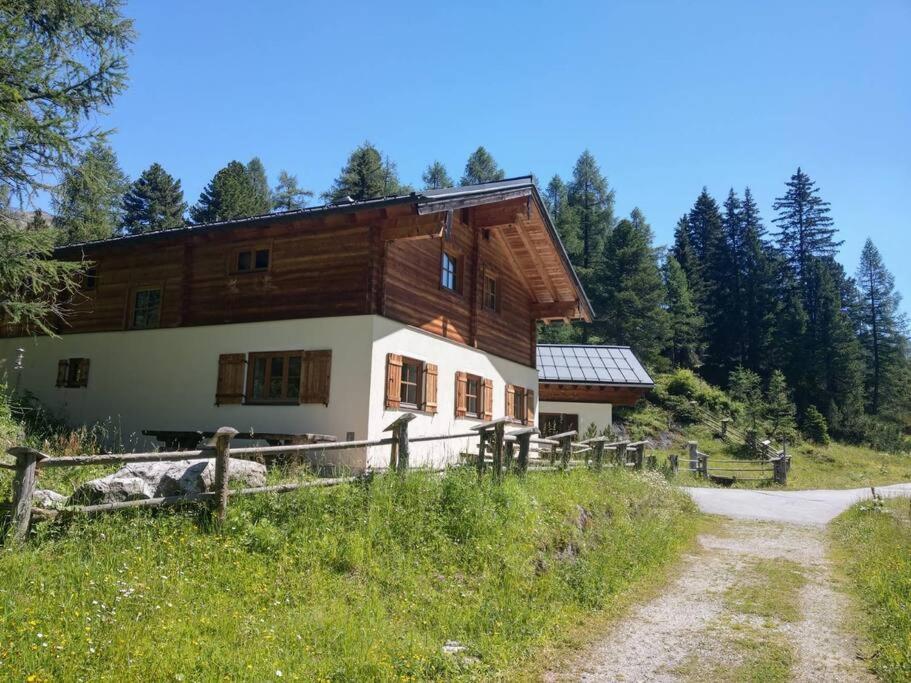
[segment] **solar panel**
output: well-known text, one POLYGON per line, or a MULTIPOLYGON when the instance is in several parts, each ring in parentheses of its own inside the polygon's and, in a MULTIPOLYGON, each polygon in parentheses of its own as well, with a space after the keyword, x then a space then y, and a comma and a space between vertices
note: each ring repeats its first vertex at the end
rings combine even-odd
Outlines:
POLYGON ((543 344, 537 346, 537 360, 540 379, 548 381, 582 382, 606 384, 630 384, 651 386, 653 381, 629 347, 590 345, 557 345, 543 344))

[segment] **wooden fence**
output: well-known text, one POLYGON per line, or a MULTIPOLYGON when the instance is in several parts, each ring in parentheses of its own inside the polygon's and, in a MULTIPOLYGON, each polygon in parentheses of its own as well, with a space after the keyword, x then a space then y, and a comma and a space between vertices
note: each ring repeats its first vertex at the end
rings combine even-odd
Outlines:
POLYGON ((228 488, 231 457, 250 458, 386 446, 390 448, 389 470, 401 473, 410 469, 411 444, 422 442, 441 442, 455 439, 478 438, 478 455, 471 457, 480 476, 490 467, 493 478, 499 482, 508 471, 524 475, 529 469, 544 470, 568 469, 580 463, 573 463, 574 458, 583 457, 585 465, 598 469, 615 465, 639 469, 658 466, 654 456, 645 456, 646 441, 632 443, 623 441, 610 443, 603 436, 576 443, 574 430, 542 439, 535 427, 526 427, 506 432, 510 420, 502 418, 478 425, 468 432, 436 435, 411 436, 408 424, 417 416, 405 412, 383 431, 389 435, 382 438, 337 442, 232 448, 231 442, 238 431, 228 426, 217 430, 208 445, 198 449, 136 453, 88 454, 64 457, 52 457, 35 449, 16 447, 6 451, 16 459, 15 465, 0 463, 0 468, 14 470, 9 536, 16 542, 26 539, 33 514, 50 517, 60 514, 89 514, 135 508, 174 507, 203 502, 212 506, 216 523, 224 522, 230 497, 267 493, 283 493, 310 487, 331 486, 357 480, 356 476, 317 479, 300 482, 236 489, 228 488), (39 469, 105 466, 147 462, 172 462, 194 459, 214 459, 215 472, 212 491, 89 505, 71 505, 58 510, 49 510, 33 507, 33 498, 39 469), (536 453, 531 452, 533 444, 538 448, 536 453))
POLYGON ((772 443, 771 439, 760 440, 756 431, 752 430, 742 432, 734 426, 732 418, 728 417, 720 418, 703 408, 695 401, 690 401, 690 405, 701 422, 712 429, 719 438, 727 443, 738 445, 744 445, 750 447, 758 456, 766 458, 770 462, 780 457, 786 457, 787 444, 783 440, 781 449, 776 449, 772 443))
POLYGON ((790 469, 790 457, 784 452, 773 458, 755 460, 711 458, 708 454, 699 451, 697 441, 688 441, 688 457, 689 471, 696 476, 708 479, 720 483, 730 484, 749 481, 774 483, 784 486, 787 482, 787 475, 790 469))

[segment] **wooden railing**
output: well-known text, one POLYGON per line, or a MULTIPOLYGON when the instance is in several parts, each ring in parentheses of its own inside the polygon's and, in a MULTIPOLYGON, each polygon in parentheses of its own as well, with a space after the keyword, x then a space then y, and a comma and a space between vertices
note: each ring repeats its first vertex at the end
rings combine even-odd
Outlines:
POLYGON ((721 482, 733 484, 737 482, 752 481, 775 483, 783 486, 787 484, 787 475, 790 469, 790 458, 785 452, 766 460, 720 459, 711 458, 708 454, 698 450, 698 444, 694 441, 688 441, 688 451, 689 471, 696 476, 721 482))
POLYGON ((483 475, 489 467, 495 480, 500 481, 508 471, 523 475, 531 469, 565 470, 575 466, 590 466, 598 470, 610 464, 636 469, 657 466, 654 456, 645 456, 646 441, 631 443, 624 441, 608 443, 605 436, 578 442, 574 441, 575 430, 542 439, 535 427, 523 427, 506 432, 512 422, 502 418, 478 425, 468 432, 417 436, 409 434, 409 425, 416 416, 406 412, 384 429, 385 437, 352 441, 231 448, 231 441, 239 433, 231 427, 222 427, 216 431, 208 445, 198 449, 136 453, 86 454, 63 457, 52 457, 35 449, 16 447, 6 451, 17 460, 14 465, 0 462, 0 468, 15 470, 9 534, 15 542, 26 539, 33 511, 46 517, 61 514, 92 514, 125 509, 181 506, 201 502, 211 505, 216 524, 224 523, 230 498, 240 496, 267 493, 283 493, 311 487, 331 486, 357 480, 356 476, 325 478, 266 486, 230 489, 228 485, 232 458, 248 458, 388 446, 390 450, 388 470, 401 473, 410 469, 412 444, 478 438, 478 454, 473 459, 479 475, 483 475), (147 462, 173 462, 195 459, 213 459, 215 470, 212 491, 88 505, 69 505, 59 510, 45 510, 32 506, 38 472, 42 469, 105 466, 147 462), (605 462, 605 454, 610 454, 609 462, 605 462))
POLYGON ((744 433, 734 427, 733 420, 729 417, 719 418, 699 405, 696 401, 690 401, 690 405, 701 422, 712 429, 721 440, 731 444, 748 446, 760 457, 766 458, 769 462, 780 457, 786 457, 787 444, 783 439, 781 449, 776 449, 773 445, 771 439, 761 440, 753 429, 744 433))

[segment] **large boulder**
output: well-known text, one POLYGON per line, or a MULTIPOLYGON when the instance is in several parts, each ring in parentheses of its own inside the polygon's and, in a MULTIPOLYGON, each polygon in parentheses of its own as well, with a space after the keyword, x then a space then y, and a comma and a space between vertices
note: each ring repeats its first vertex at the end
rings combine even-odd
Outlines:
MULTIPOLYGON (((127 465, 113 474, 87 482, 78 487, 69 500, 70 504, 95 504, 164 497, 212 491, 215 474, 215 459, 166 462, 135 463, 127 465)), ((229 482, 247 487, 259 487, 265 484, 266 470, 265 465, 247 460, 231 459, 229 466, 229 482)))
POLYGON ((55 491, 48 489, 34 489, 32 497, 33 506, 41 508, 50 509, 59 508, 65 506, 67 502, 67 497, 55 491))

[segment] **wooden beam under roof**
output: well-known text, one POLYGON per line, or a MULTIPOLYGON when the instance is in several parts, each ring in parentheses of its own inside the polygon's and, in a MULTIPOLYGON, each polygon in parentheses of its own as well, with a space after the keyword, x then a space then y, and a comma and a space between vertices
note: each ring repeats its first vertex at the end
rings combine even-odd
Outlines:
MULTIPOLYGON (((553 283, 551 275, 547 271, 536 249, 527 236, 523 223, 515 223, 510 225, 510 229, 505 233, 508 237, 515 235, 528 255, 535 269, 550 297, 550 301, 559 301, 559 297, 553 283)), ((539 301, 543 300, 540 295, 535 298, 539 301)))
POLYGON ((453 210, 497 203, 511 199, 530 196, 532 192, 531 186, 516 189, 506 190, 494 193, 478 193, 459 196, 448 199, 430 200, 419 203, 417 209, 419 214, 433 213, 448 210, 453 210))
POLYGON ((438 238, 444 236, 447 224, 447 213, 437 213, 428 215, 418 215, 414 214, 386 220, 378 224, 380 231, 381 238, 385 241, 430 238, 438 238))
POLYGON ((489 228, 506 225, 517 222, 528 215, 527 197, 514 199, 494 205, 487 205, 476 207, 473 214, 476 227, 489 228))
POLYGON ((580 317, 579 305, 578 301, 557 301, 548 303, 536 303, 532 305, 531 311, 536 319, 545 321, 554 320, 561 320, 572 319, 580 317))

